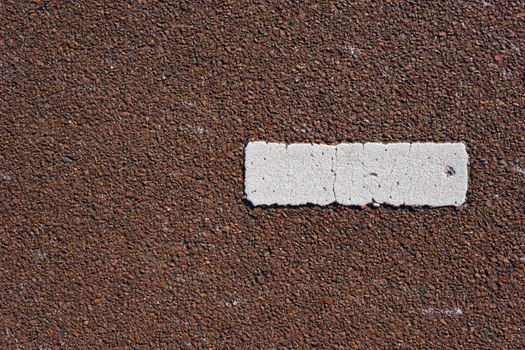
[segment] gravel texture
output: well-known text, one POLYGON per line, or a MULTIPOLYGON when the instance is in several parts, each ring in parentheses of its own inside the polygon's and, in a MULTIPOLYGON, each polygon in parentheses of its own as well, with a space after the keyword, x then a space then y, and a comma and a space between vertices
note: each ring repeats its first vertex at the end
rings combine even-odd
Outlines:
POLYGON ((301 2, 99 1, 4 1, 0 2, 0 348, 5 349, 241 349, 524 349, 525 341, 525 12, 523 1, 358 1, 335 3, 301 2), (243 150, 247 141, 330 143, 350 142, 465 142, 470 159, 468 201, 458 208, 418 209, 329 207, 252 208, 243 197, 243 150))

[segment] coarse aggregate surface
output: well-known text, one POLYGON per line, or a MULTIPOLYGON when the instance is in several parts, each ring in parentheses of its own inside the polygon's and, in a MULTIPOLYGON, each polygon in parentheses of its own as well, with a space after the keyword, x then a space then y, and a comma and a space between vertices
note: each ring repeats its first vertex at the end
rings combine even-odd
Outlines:
POLYGON ((99 1, 0 1, 0 349, 525 349, 525 9, 522 1, 354 1, 350 2, 274 1, 99 1), (243 152, 246 142, 257 140, 288 143, 457 142, 466 143, 470 161, 467 201, 458 208, 325 207, 253 208, 243 198, 243 152))

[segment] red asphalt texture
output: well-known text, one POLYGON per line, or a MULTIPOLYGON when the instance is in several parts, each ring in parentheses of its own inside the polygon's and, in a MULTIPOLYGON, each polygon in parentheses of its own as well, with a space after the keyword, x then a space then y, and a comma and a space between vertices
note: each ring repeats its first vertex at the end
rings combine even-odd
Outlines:
POLYGON ((354 1, 350 2, 230 1, 5 1, 0 2, 0 349, 524 349, 525 345, 525 10, 524 1, 354 1), (465 142, 470 157, 468 202, 458 208, 353 208, 345 207, 253 208, 246 204, 243 192, 243 150, 246 142, 258 140, 281 142, 465 142))

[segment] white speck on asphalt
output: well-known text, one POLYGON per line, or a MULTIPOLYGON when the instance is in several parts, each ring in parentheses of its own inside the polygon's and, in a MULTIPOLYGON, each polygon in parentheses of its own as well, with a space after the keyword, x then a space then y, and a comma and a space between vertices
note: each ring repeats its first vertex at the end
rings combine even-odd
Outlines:
POLYGON ((350 45, 348 49, 350 56, 353 56, 351 57, 355 56, 356 52, 356 47, 354 45, 350 45))

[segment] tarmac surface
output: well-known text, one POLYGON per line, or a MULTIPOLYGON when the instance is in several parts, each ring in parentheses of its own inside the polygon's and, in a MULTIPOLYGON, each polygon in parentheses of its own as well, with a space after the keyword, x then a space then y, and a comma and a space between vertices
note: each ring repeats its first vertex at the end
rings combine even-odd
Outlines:
POLYGON ((275 1, 204 3, 200 1, 7 1, 0 2, 0 349, 525 349, 525 10, 522 1, 360 1, 333 3, 275 1), (464 142, 470 157, 467 202, 458 208, 329 207, 253 208, 243 194, 243 152, 246 142, 258 140, 286 143, 403 142, 464 142))

